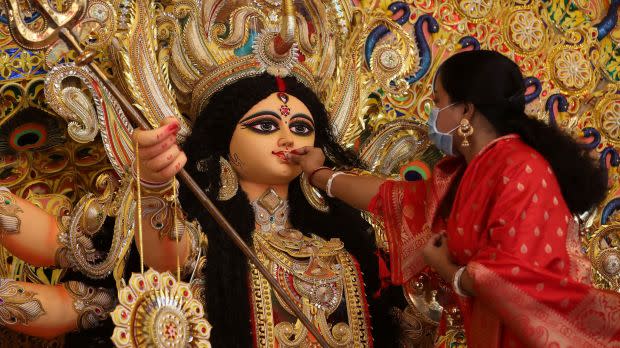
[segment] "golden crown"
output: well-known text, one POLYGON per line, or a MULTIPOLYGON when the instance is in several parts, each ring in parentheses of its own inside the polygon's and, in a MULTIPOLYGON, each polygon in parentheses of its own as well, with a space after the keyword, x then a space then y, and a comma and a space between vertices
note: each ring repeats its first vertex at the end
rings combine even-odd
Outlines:
POLYGON ((292 75, 315 91, 322 99, 330 112, 332 126, 341 142, 346 143, 361 131, 360 119, 368 94, 381 87, 388 93, 398 95, 407 93, 409 85, 404 79, 419 70, 419 57, 416 44, 412 37, 383 13, 373 13, 352 7, 348 1, 239 0, 231 1, 211 1, 179 0, 157 5, 147 1, 135 1, 129 15, 127 33, 123 36, 121 53, 125 67, 125 81, 131 94, 154 126, 163 116, 184 114, 194 120, 212 94, 233 81, 266 72, 276 76, 292 75), (382 25, 393 33, 391 41, 377 46, 364 62, 364 44, 372 29, 382 25))

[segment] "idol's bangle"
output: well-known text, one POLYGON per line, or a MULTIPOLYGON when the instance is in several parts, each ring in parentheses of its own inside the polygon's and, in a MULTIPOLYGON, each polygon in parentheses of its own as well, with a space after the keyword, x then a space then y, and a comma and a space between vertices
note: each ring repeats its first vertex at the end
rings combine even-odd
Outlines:
POLYGON ((322 170, 331 170, 331 168, 325 166, 321 166, 314 170, 312 172, 308 177, 308 181, 310 184, 310 185, 314 186, 314 184, 312 182, 312 180, 315 174, 322 170))
POLYGON ((77 326, 79 330, 87 330, 98 326, 107 319, 110 313, 116 305, 116 300, 115 293, 108 289, 92 287, 76 281, 67 281, 63 286, 73 301, 73 309, 78 313, 77 326))
POLYGON ((455 273, 453 277, 452 283, 453 289, 459 296, 464 297, 469 297, 462 289, 460 286, 460 282, 462 275, 466 270, 466 266, 463 266, 458 269, 455 273))
POLYGON ((178 182, 174 180, 166 184, 152 184, 141 181, 140 188, 142 195, 142 217, 144 221, 148 221, 153 229, 159 232, 160 240, 166 236, 171 240, 181 239, 185 230, 184 219, 184 215, 180 208, 178 197, 175 196, 175 190, 174 185, 178 186, 178 182))
POLYGON ((26 290, 17 282, 11 279, 0 278, 0 298, 2 298, 0 305, 0 326, 11 325, 27 325, 31 322, 36 320, 46 313, 40 301, 35 298, 36 293, 26 290))
POLYGON ((15 234, 19 233, 20 229, 21 221, 17 213, 22 213, 23 211, 16 203, 15 197, 14 197, 9 189, 0 185, 0 236, 7 234, 15 234))
POLYGON ((338 172, 334 172, 330 177, 327 182, 326 188, 326 192, 329 197, 334 198, 333 193, 332 195, 331 189, 333 182, 333 181, 337 176, 346 174, 344 172, 336 171, 338 172))
MULTIPOLYGON (((140 186, 143 195, 149 195, 162 196, 169 195, 173 194, 173 185, 177 184, 176 180, 173 179, 165 183, 153 183, 140 179, 140 186)), ((133 189, 136 189, 135 185, 133 185, 133 189)))
POLYGON ((206 240, 203 242, 203 236, 207 236, 202 233, 201 227, 197 221, 190 222, 186 221, 184 224, 184 228, 189 238, 190 248, 189 254, 185 263, 182 268, 182 278, 185 279, 193 280, 195 273, 196 275, 197 268, 200 263, 200 259, 206 251, 206 240))

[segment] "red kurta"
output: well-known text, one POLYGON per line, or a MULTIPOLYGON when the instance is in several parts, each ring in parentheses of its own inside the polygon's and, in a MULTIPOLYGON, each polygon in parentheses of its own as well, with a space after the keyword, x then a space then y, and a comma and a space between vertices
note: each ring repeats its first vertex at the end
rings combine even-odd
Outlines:
POLYGON ((513 134, 492 142, 475 157, 463 172, 465 164, 461 158, 448 158, 437 164, 432 181, 426 182, 386 182, 369 206, 369 211, 382 218, 386 226, 390 249, 392 281, 399 285, 423 269, 422 249, 432 232, 447 231, 449 249, 456 264, 465 265, 474 282, 477 296, 460 300, 469 347, 611 347, 620 346, 620 294, 596 289, 589 285, 589 263, 581 253, 577 227, 563 199, 559 185, 548 162, 538 153, 513 134), (437 216, 438 207, 452 183, 461 177, 450 215, 445 222, 437 216))

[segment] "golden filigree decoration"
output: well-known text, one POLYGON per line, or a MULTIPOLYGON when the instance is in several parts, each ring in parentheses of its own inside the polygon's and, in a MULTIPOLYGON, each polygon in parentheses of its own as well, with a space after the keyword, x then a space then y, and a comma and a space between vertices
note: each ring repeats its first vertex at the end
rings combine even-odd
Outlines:
POLYGON ((457 10, 459 12, 470 19, 474 21, 478 21, 483 20, 493 11, 496 1, 492 0, 453 0, 455 3, 455 7, 457 10))
POLYGON ((46 313, 40 301, 34 297, 36 294, 26 290, 15 281, 7 279, 0 279, 0 322, 4 325, 12 325, 16 324, 25 325, 35 320, 46 313))
POLYGON ((116 326, 112 338, 116 347, 211 347, 209 340, 211 326, 204 317, 205 313, 199 300, 194 298, 190 285, 176 280, 169 272, 159 273, 151 269, 143 275, 134 273, 131 277, 127 285, 119 290, 119 304, 111 315, 112 319, 116 326))
POLYGON ((589 243, 588 257, 592 262, 594 273, 594 279, 597 284, 601 285, 605 288, 611 289, 620 292, 620 226, 616 225, 609 225, 607 226, 601 226, 589 243))
POLYGON ((62 284, 69 296, 72 296, 74 310, 78 313, 77 326, 79 330, 87 330, 99 326, 102 321, 108 318, 108 315, 115 303, 115 298, 113 292, 107 289, 101 288, 95 288, 76 281, 70 281, 62 284))
POLYGON ((559 87, 560 91, 568 95, 575 96, 580 96, 590 92, 595 88, 599 75, 598 71, 593 66, 590 52, 590 48, 593 44, 590 32, 583 30, 576 30, 568 33, 562 39, 562 43, 558 44, 551 49, 547 57, 546 66, 547 73, 550 79, 559 87))
MULTIPOLYGON (((254 243, 260 260, 273 274, 290 296, 303 311, 318 326, 327 342, 333 347, 366 346, 370 343, 370 333, 366 323, 367 318, 363 307, 365 303, 356 265, 352 258, 343 248, 342 242, 335 240, 326 241, 314 236, 310 238, 295 230, 285 230, 265 232, 254 231, 254 243), (343 302, 347 305, 347 321, 330 324, 329 317, 343 302)), ((285 321, 275 322, 275 307, 280 306, 286 311, 292 312, 277 295, 273 297, 268 283, 252 264, 250 266, 253 303, 257 305, 254 314, 254 323, 259 347, 271 347, 276 341, 285 346, 298 346, 310 343, 307 329, 299 324, 285 321)))
POLYGON ((547 30, 543 21, 535 11, 535 7, 532 6, 528 7, 518 7, 515 9, 511 9, 509 14, 505 17, 506 24, 502 26, 506 42, 514 49, 518 52, 523 54, 530 55, 538 53, 545 45, 547 38, 547 30))
POLYGON ((618 88, 613 85, 609 85, 606 92, 594 108, 595 113, 594 122, 597 129, 599 129, 609 143, 620 146, 620 97, 617 92, 618 88))
POLYGON ((16 202, 15 197, 11 194, 9 190, 3 187, 0 187, 0 236, 7 234, 14 234, 19 233, 20 229, 21 222, 21 218, 16 214, 23 213, 23 211, 16 202))

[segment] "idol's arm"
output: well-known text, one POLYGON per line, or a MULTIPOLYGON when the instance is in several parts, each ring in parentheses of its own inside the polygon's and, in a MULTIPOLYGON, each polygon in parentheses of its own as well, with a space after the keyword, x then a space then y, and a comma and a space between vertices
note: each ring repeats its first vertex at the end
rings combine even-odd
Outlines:
MULTIPOLYGON (((177 134, 180 126, 176 118, 170 117, 164 120, 159 128, 148 130, 134 130, 133 137, 139 149, 136 164, 135 173, 141 185, 142 205, 141 223, 144 242, 142 254, 146 265, 160 271, 175 271, 177 267, 177 259, 181 267, 191 263, 196 244, 187 232, 188 224, 175 198, 172 183, 175 176, 183 167, 188 159, 177 144, 177 134), (149 184, 151 183, 165 183, 163 184, 149 184)), ((139 234, 135 231, 136 245, 140 245, 139 234)))
POLYGON ((77 329, 77 313, 66 308, 72 308, 72 300, 64 287, 60 285, 56 286, 44 285, 0 279, 0 294, 4 300, 0 307, 0 320, 3 325, 12 330, 24 333, 28 335, 49 339, 77 329))
POLYGON ((81 283, 72 281, 56 286, 19 282, 7 279, 0 279, 0 324, 12 330, 33 336, 49 339, 72 331, 91 328, 97 325, 106 318, 115 304, 113 293, 105 289, 89 287, 81 283))
POLYGON ((34 266, 55 266, 55 253, 61 246, 58 240, 59 228, 57 218, 51 215, 27 201, 12 194, 8 189, 0 187, 0 242, 10 253, 34 266))
MULTIPOLYGON (((170 271, 174 273, 177 269, 177 260, 179 266, 183 267, 186 263, 190 254, 191 242, 186 232, 187 228, 182 210, 177 206, 170 184, 159 190, 143 185, 142 190, 141 224, 144 243, 142 249, 145 264, 160 272, 170 271)), ((140 252, 140 235, 138 231, 138 220, 136 220, 135 242, 140 252)))

